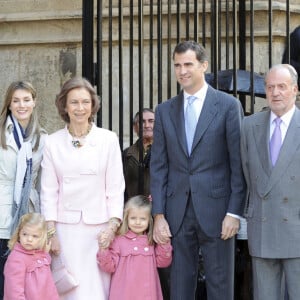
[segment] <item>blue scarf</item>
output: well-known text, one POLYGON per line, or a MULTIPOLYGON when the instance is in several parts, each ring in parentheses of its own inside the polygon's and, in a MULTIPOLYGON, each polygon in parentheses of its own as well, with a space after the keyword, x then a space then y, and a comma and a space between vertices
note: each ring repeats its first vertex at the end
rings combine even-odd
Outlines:
POLYGON ((17 168, 15 180, 14 192, 12 212, 12 218, 11 233, 13 234, 18 225, 21 216, 29 212, 30 193, 32 184, 32 146, 30 141, 24 141, 26 135, 23 129, 14 117, 10 115, 13 125, 13 133, 15 141, 19 149, 17 159, 17 168))

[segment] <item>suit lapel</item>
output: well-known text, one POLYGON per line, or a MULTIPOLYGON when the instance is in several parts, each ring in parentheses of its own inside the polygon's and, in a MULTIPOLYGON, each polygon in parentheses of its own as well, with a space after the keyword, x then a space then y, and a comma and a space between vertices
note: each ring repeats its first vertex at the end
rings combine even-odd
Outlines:
POLYGON ((253 135, 255 140, 257 151, 257 153, 260 159, 262 167, 268 176, 270 176, 272 169, 271 160, 270 162, 269 145, 269 134, 270 128, 269 123, 270 117, 270 113, 264 113, 262 119, 259 120, 254 124, 253 129, 253 135))
POLYGON ((194 138, 192 147, 191 152, 192 153, 195 148, 200 141, 204 133, 209 126, 212 121, 217 113, 217 109, 216 105, 218 102, 218 100, 214 91, 209 85, 208 88, 207 92, 199 119, 197 125, 194 138))
POLYGON ((276 163, 272 170, 270 178, 269 183, 266 189, 266 194, 271 189, 274 184, 280 180, 286 170, 293 161, 295 153, 300 146, 300 111, 296 108, 295 112, 292 118, 283 143, 276 163))
POLYGON ((182 148, 185 154, 188 156, 187 144, 185 131, 184 110, 184 104, 183 91, 181 91, 175 98, 173 102, 171 103, 170 118, 173 123, 174 127, 176 131, 179 144, 182 148))

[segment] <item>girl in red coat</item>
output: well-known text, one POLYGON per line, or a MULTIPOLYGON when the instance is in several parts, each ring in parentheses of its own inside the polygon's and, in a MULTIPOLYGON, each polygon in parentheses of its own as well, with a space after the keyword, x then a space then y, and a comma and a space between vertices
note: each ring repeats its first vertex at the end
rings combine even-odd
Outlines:
POLYGON ((19 225, 9 242, 8 246, 11 251, 6 262, 4 270, 5 281, 4 282, 4 300, 58 300, 59 298, 52 276, 50 268, 51 258, 48 252, 50 245, 47 244, 47 227, 43 216, 38 213, 30 213, 21 216, 19 225))
POLYGON ((170 243, 162 245, 155 245, 152 237, 153 229, 153 220, 151 214, 151 203, 147 197, 138 195, 128 200, 125 206, 123 222, 119 230, 117 235, 111 245, 109 245, 110 238, 106 232, 100 233, 99 238, 99 250, 97 256, 98 263, 101 269, 112 274, 109 298, 111 300, 131 300, 140 299, 163 300, 157 267, 166 267, 170 265, 172 258, 172 247, 170 243))

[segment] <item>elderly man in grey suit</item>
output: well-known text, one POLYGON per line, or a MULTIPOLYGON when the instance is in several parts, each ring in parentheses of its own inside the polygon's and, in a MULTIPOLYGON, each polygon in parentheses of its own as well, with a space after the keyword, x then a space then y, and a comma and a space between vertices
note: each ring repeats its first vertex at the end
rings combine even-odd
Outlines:
POLYGON ((237 99, 227 94, 214 89, 206 83, 204 74, 208 67, 207 55, 205 49, 195 41, 185 41, 176 46, 173 55, 175 74, 183 90, 175 97, 158 105, 155 112, 154 139, 150 167, 150 185, 153 202, 154 228, 154 238, 157 243, 164 243, 172 237, 172 242, 174 253, 171 269, 170 287, 172 300, 194 300, 195 294, 199 254, 200 247, 203 258, 206 278, 208 300, 233 300, 233 273, 234 237, 239 228, 239 217, 242 213, 244 205, 245 188, 240 157, 240 130, 242 115, 242 111, 240 103, 237 99))
POLYGON ((281 64, 271 68, 265 76, 265 88, 269 111, 263 111, 245 118, 242 127, 241 150, 243 167, 248 189, 247 219, 248 223, 248 239, 249 251, 252 257, 254 289, 254 300, 280 300, 281 279, 284 272, 290 300, 300 300, 300 294, 300 112, 295 105, 297 90, 297 73, 291 65, 281 64))

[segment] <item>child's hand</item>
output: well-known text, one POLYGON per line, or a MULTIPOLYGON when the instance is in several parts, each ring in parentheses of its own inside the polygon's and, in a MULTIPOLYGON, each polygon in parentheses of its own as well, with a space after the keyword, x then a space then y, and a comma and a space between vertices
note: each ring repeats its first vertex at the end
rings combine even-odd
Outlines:
POLYGON ((103 249, 107 249, 113 240, 115 236, 114 232, 108 228, 105 230, 101 231, 98 235, 98 243, 99 247, 103 249))

